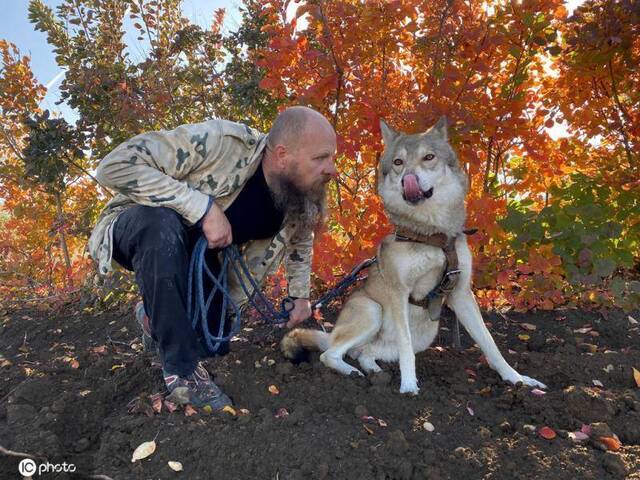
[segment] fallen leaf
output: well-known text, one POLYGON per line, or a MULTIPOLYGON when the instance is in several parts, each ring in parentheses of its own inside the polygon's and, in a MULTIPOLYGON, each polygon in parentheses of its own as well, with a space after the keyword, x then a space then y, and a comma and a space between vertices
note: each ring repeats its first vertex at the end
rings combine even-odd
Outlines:
POLYGON ((239 413, 242 415, 249 415, 250 413, 250 411, 249 410, 245 408, 241 408, 240 410, 239 408, 239 413))
POLYGON ((162 394, 157 393, 159 394, 156 394, 151 397, 152 401, 152 406, 153 410, 157 413, 160 413, 162 408, 162 401, 163 403, 162 394))
POLYGON ((289 415, 289 413, 286 408, 283 407, 278 409, 275 415, 275 418, 281 418, 285 417, 289 415))
POLYGON ((90 352, 98 354, 105 354, 107 349, 106 345, 102 345, 100 346, 94 347, 90 347, 89 350, 90 352))
POLYGON ((468 412, 471 416, 473 416, 475 415, 474 410, 470 402, 467 402, 466 408, 468 412))
POLYGON ((628 319, 631 325, 636 325, 638 324, 638 320, 637 320, 631 316, 629 314, 628 319))
POLYGON ((168 461, 168 466, 174 471, 178 472, 183 471, 183 467, 182 463, 174 461, 168 461))
POLYGON ((608 373, 609 373, 614 370, 614 366, 612 364, 608 364, 603 370, 608 373))
POLYGON ((585 328, 574 329, 574 333, 578 333, 585 334, 591 331, 592 329, 592 327, 583 327, 585 328))
POLYGON ((164 400, 164 402, 163 402, 166 409, 171 413, 172 413, 177 409, 177 405, 172 402, 168 400, 164 400))
POLYGON ((599 441, 604 444, 607 448, 608 450, 615 451, 619 450, 621 446, 621 443, 617 438, 613 437, 599 437, 599 441))
POLYGON ((572 440, 578 442, 584 441, 589 439, 589 435, 586 434, 580 431, 575 431, 577 432, 569 432, 568 437, 572 440))
POLYGON ((188 403, 185 407, 185 415, 187 416, 191 416, 197 413, 197 411, 189 404, 188 403))
POLYGON ((322 322, 324 319, 324 317, 320 310, 318 308, 313 311, 313 318, 318 322, 322 322))
POLYGON ((154 453, 156 449, 156 445, 155 441, 148 441, 141 444, 134 450, 131 461, 133 463, 138 460, 140 460, 148 457, 154 453))
POLYGON ((556 436, 556 432, 552 429, 549 427, 545 426, 540 428, 538 432, 541 437, 550 440, 554 439, 556 436))
POLYGON ((583 424, 580 431, 588 436, 590 436, 592 433, 591 425, 583 424))
POLYGON ((516 354, 517 354, 517 352, 511 349, 508 349, 508 353, 513 355, 516 354))
POLYGON ((91 390, 87 389, 85 390, 83 390, 79 392, 79 395, 83 397, 84 397, 90 393, 91 393, 91 390))
POLYGON ((209 415, 213 413, 213 409, 212 409, 211 405, 206 405, 202 407, 202 409, 205 413, 209 415))
POLYGON ((267 362, 268 366, 272 366, 275 365, 276 361, 272 359, 268 359, 267 362))
POLYGON ((491 386, 488 386, 483 388, 477 392, 480 395, 486 397, 490 396, 491 392, 491 386))
POLYGON ((387 422, 383 421, 385 420, 379 419, 378 418, 378 423, 380 427, 386 427, 388 426, 387 422))
POLYGON ((368 434, 373 435, 374 433, 374 431, 366 425, 363 424, 363 427, 368 434))
POLYGON ((537 326, 529 323, 520 323, 520 327, 528 331, 535 331, 537 328, 537 326))
POLYGON ((268 391, 273 395, 279 395, 280 392, 277 386, 273 385, 271 385, 268 387, 268 391))
POLYGON ((71 368, 76 369, 78 369, 80 365, 78 361, 75 358, 71 360, 70 364, 71 368))
POLYGON ((429 432, 433 432, 435 429, 434 425, 431 423, 427 421, 425 421, 422 426, 425 430, 429 432))
POLYGON ((236 410, 232 407, 228 405, 227 405, 223 407, 222 411, 226 413, 228 413, 233 416, 235 416, 237 415, 236 410))
POLYGON ((116 364, 118 365, 114 365, 111 367, 111 371, 114 371, 121 368, 123 368, 126 366, 123 364, 116 364))
POLYGON ((531 390, 531 393, 535 396, 541 397, 542 396, 546 395, 547 391, 546 393, 545 391, 535 388, 531 390))
POLYGON ((530 336, 526 334, 519 334, 518 337, 521 341, 528 341, 530 338, 530 336))
POLYGON ((475 378, 477 375, 475 371, 473 369, 469 368, 465 368, 464 370, 467 374, 468 375, 475 378))
POLYGON ((4 359, 0 360, 0 368, 1 368, 9 367, 14 364, 9 360, 7 359, 4 359))
POLYGON ((604 386, 601 381, 597 380, 598 379, 593 379, 592 381, 593 385, 599 387, 604 388, 604 386))
POLYGON ((632 368, 633 372, 633 376, 637 387, 640 388, 640 371, 633 367, 632 368))

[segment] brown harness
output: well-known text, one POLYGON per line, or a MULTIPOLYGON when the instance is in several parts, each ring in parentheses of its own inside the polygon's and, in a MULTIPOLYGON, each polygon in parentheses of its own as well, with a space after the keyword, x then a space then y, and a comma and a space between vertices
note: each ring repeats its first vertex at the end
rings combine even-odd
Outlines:
MULTIPOLYGON (((458 264, 458 257, 455 248, 455 242, 458 236, 450 237, 443 233, 438 233, 427 235, 417 233, 405 228, 397 227, 395 234, 395 240, 400 241, 415 242, 440 248, 442 249, 445 255, 445 268, 441 280, 438 285, 421 300, 415 300, 409 295, 409 303, 421 307, 425 309, 429 309, 429 304, 434 300, 439 299, 441 303, 444 298, 455 288, 461 271, 458 264)), ((466 235, 470 235, 476 233, 477 229, 463 230, 466 235)))

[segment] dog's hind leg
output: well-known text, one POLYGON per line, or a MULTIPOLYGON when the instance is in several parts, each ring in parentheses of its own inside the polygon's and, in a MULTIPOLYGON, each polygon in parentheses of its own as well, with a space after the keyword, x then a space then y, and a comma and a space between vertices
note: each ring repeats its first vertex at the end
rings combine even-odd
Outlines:
POLYGON ((375 373, 383 371, 376 362, 375 358, 368 349, 365 348, 362 352, 358 357, 358 360, 362 369, 367 373, 375 373))
POLYGON ((344 361, 343 356, 349 351, 366 344, 375 336, 381 326, 381 308, 379 304, 364 296, 350 298, 343 308, 336 324, 336 328, 331 332, 330 347, 319 357, 324 365, 346 375, 356 372, 362 376, 362 372, 344 361))

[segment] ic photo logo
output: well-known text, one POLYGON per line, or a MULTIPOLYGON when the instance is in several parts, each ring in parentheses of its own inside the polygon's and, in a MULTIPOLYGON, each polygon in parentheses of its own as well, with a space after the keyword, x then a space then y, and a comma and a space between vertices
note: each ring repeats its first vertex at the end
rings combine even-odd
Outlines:
POLYGON ((35 461, 31 459, 24 459, 19 462, 18 469, 20 474, 27 477, 31 476, 35 474, 37 470, 37 465, 35 461))
POLYGON ((39 466, 33 459, 22 459, 18 466, 19 473, 25 477, 33 477, 36 473, 39 475, 46 473, 75 472, 76 468, 74 464, 69 464, 65 462, 61 464, 52 464, 48 462, 42 463, 39 466))

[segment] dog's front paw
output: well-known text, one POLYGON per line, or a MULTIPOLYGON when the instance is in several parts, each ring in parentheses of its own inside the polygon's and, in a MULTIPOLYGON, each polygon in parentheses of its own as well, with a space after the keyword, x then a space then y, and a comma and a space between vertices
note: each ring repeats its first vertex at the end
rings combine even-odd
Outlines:
POLYGON ((514 371, 513 374, 507 376, 503 379, 515 385, 521 383, 527 386, 532 387, 543 389, 546 389, 547 387, 545 384, 533 378, 523 375, 519 374, 514 371))
POLYGON ((403 382, 402 381, 399 392, 403 394, 418 395, 419 391, 419 388, 417 384, 417 380, 412 382, 403 382))

